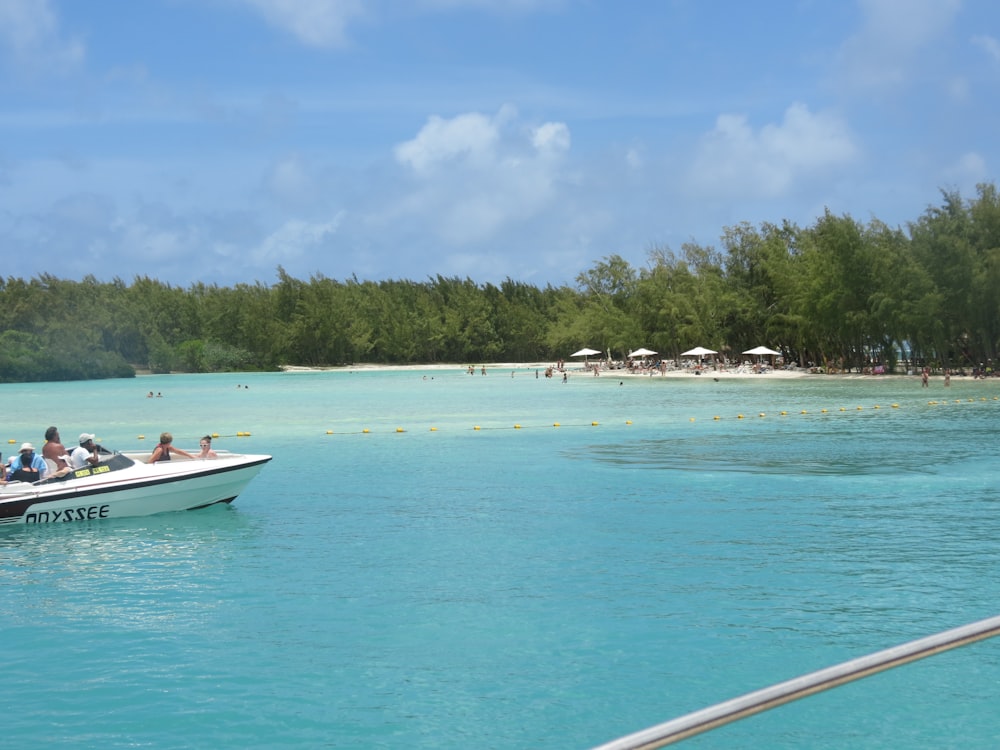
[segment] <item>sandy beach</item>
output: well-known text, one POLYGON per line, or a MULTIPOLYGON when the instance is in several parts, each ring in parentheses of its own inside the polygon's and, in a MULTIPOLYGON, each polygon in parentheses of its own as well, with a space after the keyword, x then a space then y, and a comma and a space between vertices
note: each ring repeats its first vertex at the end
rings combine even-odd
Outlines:
MULTIPOLYGON (((811 373, 808 369, 774 369, 758 374, 746 368, 715 369, 708 367, 701 370, 701 374, 697 376, 695 368, 681 368, 669 370, 661 374, 660 370, 640 369, 600 369, 600 377, 635 378, 709 378, 716 379, 745 378, 789 379, 826 377, 842 379, 849 378, 869 378, 874 376, 855 374, 844 374, 828 375, 811 373)), ((440 364, 392 365, 362 363, 335 367, 283 366, 283 370, 287 372, 342 371, 412 371, 416 372, 445 371, 467 372, 469 365, 440 364)), ((547 362, 522 362, 518 363, 493 363, 485 365, 487 374, 509 374, 513 372, 544 370, 556 364, 547 362)), ((581 363, 572 362, 564 364, 564 370, 570 378, 594 377, 593 372, 584 368, 581 363)), ((474 369, 478 375, 484 365, 475 364, 474 369)), ((562 371, 556 371, 558 377, 562 371)))

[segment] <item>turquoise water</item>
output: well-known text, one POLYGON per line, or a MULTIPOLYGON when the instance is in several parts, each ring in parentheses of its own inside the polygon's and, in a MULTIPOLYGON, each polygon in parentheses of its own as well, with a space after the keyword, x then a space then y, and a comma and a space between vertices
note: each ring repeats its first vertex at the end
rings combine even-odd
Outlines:
MULTIPOLYGON (((998 613, 1000 560, 995 428, 1000 412, 1000 382, 959 380, 922 390, 917 379, 605 378, 535 379, 533 369, 471 376, 456 370, 148 377, 114 382, 0 386, 5 408, 0 440, 40 442, 46 425, 57 424, 66 443, 85 430, 115 449, 149 447, 164 428, 191 449, 203 432, 219 432, 216 446, 276 457, 232 506, 155 517, 0 530, 0 625, 6 650, 0 701, 8 710, 0 746, 132 748, 460 748, 585 748, 781 680, 998 613)), ((986 641, 795 703, 681 744, 697 748, 989 747, 1000 741, 1000 642, 986 641)))

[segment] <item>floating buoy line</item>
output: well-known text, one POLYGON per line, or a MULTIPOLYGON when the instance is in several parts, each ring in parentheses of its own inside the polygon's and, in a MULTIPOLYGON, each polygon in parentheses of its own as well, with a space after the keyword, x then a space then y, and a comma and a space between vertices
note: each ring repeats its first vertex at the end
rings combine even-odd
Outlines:
MULTIPOLYGON (((474 432, 555 428, 569 429, 576 428, 595 428, 603 425, 598 420, 588 422, 572 423, 553 422, 549 425, 529 425, 517 423, 507 426, 498 425, 486 426, 475 424, 468 428, 455 428, 459 431, 465 431, 469 429, 474 432)), ((933 399, 926 402, 928 407, 944 407, 955 405, 1000 401, 1000 396, 985 397, 981 396, 977 398, 953 399, 933 399)), ((884 410, 881 404, 876 403, 868 407, 861 405, 850 407, 841 406, 837 408, 837 413, 843 414, 884 410)), ((341 436, 374 433, 371 428, 366 427, 356 430, 344 430, 326 429, 325 434, 329 436, 341 436)), ((239 438, 253 437, 251 431, 238 431, 226 434, 216 432, 210 433, 213 439, 232 437, 239 438)), ((772 414, 762 411, 756 413, 755 418, 761 420, 775 417, 786 418, 793 415, 791 411, 781 410, 772 414)), ((833 414, 829 408, 822 408, 812 412, 806 409, 800 409, 797 413, 804 416, 833 414)), ((743 413, 738 413, 727 419, 738 421, 748 421, 748 416, 743 413)), ((399 434, 407 434, 410 430, 403 426, 396 426, 391 432, 399 434)), ((21 438, 9 438, 6 443, 13 445, 23 442, 21 438)), ((727 421, 726 417, 715 415, 710 420, 716 422, 727 421)), ((894 402, 888 406, 895 411, 901 408, 899 403, 894 402)), ((627 426, 633 425, 633 420, 627 419, 620 423, 627 426)), ((430 426, 428 432, 438 432, 440 427, 430 426)), ((144 434, 138 434, 135 439, 142 441, 146 439, 144 434)), ((691 423, 698 422, 694 416, 687 419, 691 423)))
MULTIPOLYGON (((474 424, 469 427, 457 427, 452 430, 463 432, 469 430, 475 432, 555 428, 592 428, 601 426, 601 422, 595 420, 590 422, 572 423, 553 422, 550 424, 527 425, 520 423, 509 425, 486 426, 474 424)), ((964 399, 957 399, 953 401, 933 400, 927 402, 928 406, 933 406, 993 401, 1000 401, 1000 395, 990 398, 985 397, 964 399)), ((883 404, 876 403, 869 406, 857 405, 850 407, 842 406, 837 409, 837 413, 845 414, 863 412, 878 412, 884 410, 883 404)), ((369 428, 363 428, 359 430, 343 430, 327 429, 326 434, 332 436, 343 436, 361 434, 372 434, 373 430, 369 428)), ((798 415, 833 415, 829 408, 820 408, 814 412, 804 409, 798 411, 798 415)), ((793 414, 787 410, 781 410, 772 414, 777 417, 786 418, 793 414)), ((771 418, 768 412, 760 411, 755 414, 758 420, 771 418)), ((745 421, 749 418, 743 413, 738 413, 729 419, 745 421)), ((727 421, 722 415, 714 415, 710 421, 718 422, 727 421)), ((898 411, 901 407, 898 402, 893 402, 887 408, 898 411)), ((401 426, 393 429, 394 433, 405 433, 410 431, 401 426)), ((439 432, 438 426, 430 426, 429 432, 439 432)), ((621 423, 627 426, 634 424, 630 418, 621 423)), ((695 417, 690 417, 688 421, 693 424, 697 421, 695 417)))

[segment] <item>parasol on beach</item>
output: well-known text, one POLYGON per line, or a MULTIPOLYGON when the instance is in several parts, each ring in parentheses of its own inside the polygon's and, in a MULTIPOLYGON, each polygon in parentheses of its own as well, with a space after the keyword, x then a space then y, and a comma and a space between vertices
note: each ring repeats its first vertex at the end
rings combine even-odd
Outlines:
POLYGON ((718 353, 716 351, 699 346, 681 353, 681 356, 692 356, 701 357, 718 353))
POLYGON ((640 348, 635 350, 628 354, 629 358, 650 356, 658 354, 657 352, 644 348, 640 348))

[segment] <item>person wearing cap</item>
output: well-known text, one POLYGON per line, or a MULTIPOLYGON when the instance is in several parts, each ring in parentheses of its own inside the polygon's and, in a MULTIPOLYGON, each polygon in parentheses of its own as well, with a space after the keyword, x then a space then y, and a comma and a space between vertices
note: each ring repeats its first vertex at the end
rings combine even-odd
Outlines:
POLYGON ((43 457, 35 453, 35 447, 30 443, 26 442, 21 445, 18 456, 14 458, 11 464, 10 478, 17 481, 28 482, 36 482, 44 478, 47 470, 43 457))
POLYGON ((100 461, 98 449, 94 441, 96 435, 88 433, 82 433, 79 437, 79 444, 70 455, 70 463, 73 469, 79 469, 95 465, 100 461))

